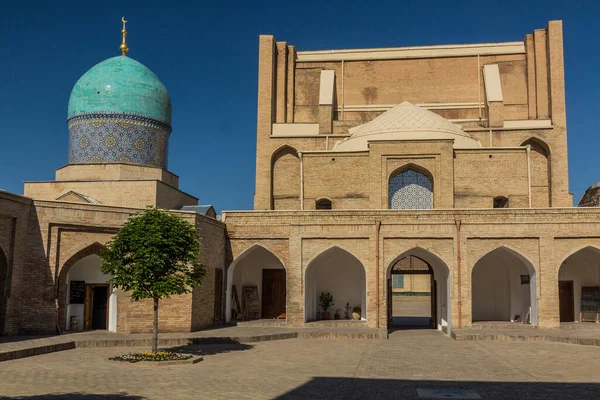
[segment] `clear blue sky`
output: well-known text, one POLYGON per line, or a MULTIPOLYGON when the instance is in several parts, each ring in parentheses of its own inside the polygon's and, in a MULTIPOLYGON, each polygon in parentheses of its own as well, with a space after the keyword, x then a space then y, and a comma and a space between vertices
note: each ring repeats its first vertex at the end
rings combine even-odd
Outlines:
POLYGON ((600 179, 598 155, 600 148, 600 109, 598 95, 600 88, 600 37, 597 21, 600 11, 600 1, 411 1, 343 2, 309 1, 211 2, 189 1, 26 1, 0 0, 0 136, 0 189, 22 194, 24 181, 53 180, 55 169, 67 164, 68 131, 66 126, 67 104, 71 89, 81 75, 98 62, 119 54, 121 15, 128 19, 130 56, 143 63, 156 73, 169 90, 173 104, 173 131, 170 141, 169 169, 180 176, 180 188, 200 198, 200 204, 213 204, 218 209, 252 209, 254 188, 257 82, 257 50, 259 34, 274 34, 277 40, 284 40, 301 50, 512 41, 522 40, 525 34, 546 26, 548 20, 563 19, 564 25, 570 188, 577 202, 585 189, 600 179))

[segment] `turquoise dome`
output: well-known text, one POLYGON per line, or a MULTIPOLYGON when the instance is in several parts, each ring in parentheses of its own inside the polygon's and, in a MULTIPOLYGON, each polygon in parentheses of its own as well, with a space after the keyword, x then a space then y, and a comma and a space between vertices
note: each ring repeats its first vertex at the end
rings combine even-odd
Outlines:
POLYGON ((71 93, 68 106, 68 119, 82 114, 97 113, 123 113, 137 115, 155 120, 171 127, 172 109, 171 100, 166 88, 156 75, 149 69, 138 61, 126 56, 117 56, 99 63, 87 71, 76 83, 71 93))
POLYGON ((69 131, 69 164, 83 164, 128 163, 166 169, 168 160, 168 141, 171 131, 171 122, 172 110, 170 97, 165 87, 155 74, 142 64, 126 56, 118 56, 106 60, 89 69, 76 83, 69 99, 67 124, 69 131))

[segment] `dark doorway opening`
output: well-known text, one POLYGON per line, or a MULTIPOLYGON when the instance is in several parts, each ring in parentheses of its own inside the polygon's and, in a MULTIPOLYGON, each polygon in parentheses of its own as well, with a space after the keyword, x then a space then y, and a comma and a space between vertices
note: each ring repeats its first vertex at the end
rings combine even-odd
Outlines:
POLYGON ((437 320, 436 311, 436 292, 437 286, 431 266, 425 261, 418 257, 412 255, 403 258, 396 262, 392 268, 388 280, 388 327, 392 329, 435 329, 437 320))
POLYGON ((0 336, 4 333, 7 299, 8 289, 8 266, 7 259, 4 255, 2 249, 0 249, 0 336))
POLYGON ((85 322, 85 330, 95 329, 104 330, 108 329, 108 312, 109 290, 109 285, 86 285, 85 314, 84 318, 85 322))
POLYGON ((222 307, 223 289, 223 270, 218 267, 215 271, 215 293, 214 316, 214 325, 222 325, 222 313, 223 305, 222 307))
POLYGON ((262 284, 262 318, 267 319, 286 319, 286 271, 283 269, 263 269, 262 284))
POLYGON ((560 322, 574 322, 574 294, 573 281, 559 281, 559 300, 560 322))

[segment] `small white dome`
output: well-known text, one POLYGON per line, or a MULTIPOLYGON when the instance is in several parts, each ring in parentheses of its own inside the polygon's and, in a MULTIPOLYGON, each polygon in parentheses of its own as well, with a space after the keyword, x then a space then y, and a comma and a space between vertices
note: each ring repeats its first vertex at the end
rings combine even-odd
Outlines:
POLYGON ((409 102, 405 101, 365 124, 350 129, 351 137, 337 143, 332 150, 337 151, 363 151, 368 150, 368 142, 380 140, 416 140, 439 139, 454 139, 454 148, 480 148, 481 144, 473 139, 456 125, 442 117, 426 109, 416 106, 409 102))

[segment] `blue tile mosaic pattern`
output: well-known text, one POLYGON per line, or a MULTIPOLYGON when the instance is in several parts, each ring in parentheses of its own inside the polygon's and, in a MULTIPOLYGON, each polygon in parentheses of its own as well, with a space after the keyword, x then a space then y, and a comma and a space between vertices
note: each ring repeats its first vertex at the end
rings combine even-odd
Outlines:
POLYGON ((172 109, 171 100, 166 88, 155 74, 145 66, 132 58, 123 56, 118 56, 106 60, 96 65, 86 72, 76 83, 71 93, 68 108, 68 119, 84 113, 99 112, 116 112, 127 113, 144 116, 171 126, 172 109))
POLYGON ((69 164, 94 163, 131 163, 167 169, 167 162, 168 140, 171 129, 168 125, 139 115, 120 113, 113 113, 106 112, 81 114, 68 120, 69 134, 69 164))
POLYGON ((412 169, 407 169, 395 175, 390 178, 388 191, 389 205, 389 209, 433 209, 433 193, 431 180, 424 174, 412 169))

